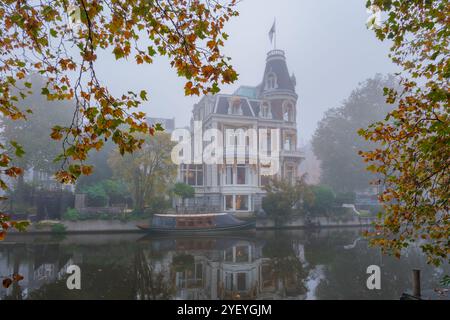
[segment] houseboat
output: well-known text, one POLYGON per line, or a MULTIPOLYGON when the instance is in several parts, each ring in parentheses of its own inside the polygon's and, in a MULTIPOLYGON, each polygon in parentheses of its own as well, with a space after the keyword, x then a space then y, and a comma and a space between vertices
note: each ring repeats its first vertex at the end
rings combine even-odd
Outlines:
POLYGON ((243 221, 236 218, 230 213, 210 213, 206 214, 157 214, 153 215, 148 224, 142 224, 138 225, 139 228, 153 233, 203 233, 223 231, 233 231, 247 229, 255 229, 256 226, 255 221, 243 221))

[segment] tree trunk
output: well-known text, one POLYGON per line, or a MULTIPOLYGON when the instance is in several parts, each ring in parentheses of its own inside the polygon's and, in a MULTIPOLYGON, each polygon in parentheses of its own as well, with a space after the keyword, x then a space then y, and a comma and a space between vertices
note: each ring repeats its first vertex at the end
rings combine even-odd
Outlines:
POLYGON ((17 202, 22 203, 26 202, 25 201, 25 183, 23 174, 20 174, 17 179, 17 187, 16 192, 17 198, 17 202))

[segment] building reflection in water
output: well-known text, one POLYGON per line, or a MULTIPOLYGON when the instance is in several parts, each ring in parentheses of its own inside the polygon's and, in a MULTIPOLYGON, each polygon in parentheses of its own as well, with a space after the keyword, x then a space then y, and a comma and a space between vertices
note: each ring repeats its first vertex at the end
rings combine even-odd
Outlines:
MULTIPOLYGON (((297 265, 302 268, 300 259, 296 256, 267 258, 263 256, 264 241, 241 238, 215 238, 209 237, 191 238, 185 237, 183 238, 158 239, 146 238, 145 242, 149 244, 144 250, 148 269, 155 270, 167 270, 166 276, 167 286, 171 288, 176 299, 279 299, 288 297, 298 299, 303 297, 305 292, 304 287, 298 284, 302 281, 293 268, 286 268, 286 264, 297 265)), ((299 252, 299 257, 303 258, 301 245, 297 245, 291 252, 299 252)))
POLYGON ((63 239, 56 239, 51 236, 32 236, 12 235, 0 244, 0 276, 10 276, 16 272, 25 277, 19 284, 15 283, 7 289, 0 287, 0 299, 306 299, 398 299, 404 290, 411 287, 410 273, 413 268, 421 268, 423 288, 437 288, 442 277, 450 272, 448 264, 437 268, 428 265, 419 248, 410 247, 400 260, 390 257, 381 257, 379 250, 367 247, 367 242, 361 238, 360 231, 351 229, 326 229, 316 232, 296 230, 289 232, 258 232, 254 235, 211 237, 189 237, 167 238, 144 237, 140 234, 90 235, 70 235, 63 239), (368 290, 366 286, 367 265, 378 264, 382 269, 382 290, 368 290), (66 284, 66 267, 71 264, 77 264, 81 269, 82 290, 68 290, 66 284))
POLYGON ((40 288, 46 284, 53 283, 66 277, 66 270, 69 265, 78 264, 82 263, 81 255, 76 253, 71 255, 61 253, 59 244, 41 244, 29 245, 15 244, 10 246, 12 250, 0 250, 0 275, 4 277, 19 274, 25 278, 19 284, 15 283, 8 288, 0 287, 0 298, 21 299, 27 299, 30 293, 40 288))

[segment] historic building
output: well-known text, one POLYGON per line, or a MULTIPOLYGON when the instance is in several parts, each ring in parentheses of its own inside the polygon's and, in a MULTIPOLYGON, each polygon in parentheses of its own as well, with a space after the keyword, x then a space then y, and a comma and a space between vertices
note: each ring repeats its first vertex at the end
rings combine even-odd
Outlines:
MULTIPOLYGON (((271 143, 268 143, 269 152, 272 152, 271 156, 278 156, 279 164, 278 177, 294 181, 298 174, 298 167, 302 158, 297 146, 297 125, 296 120, 297 110, 296 106, 298 97, 295 89, 296 83, 295 76, 289 74, 284 51, 280 50, 272 50, 267 53, 265 70, 260 84, 256 86, 241 86, 232 94, 205 95, 194 107, 191 122, 191 131, 195 121, 201 121, 203 131, 214 128, 224 132, 228 129, 257 129, 279 129, 279 142, 280 150, 279 154, 274 154, 270 149, 271 143)), ((255 211, 260 208, 264 192, 262 188, 271 176, 265 175, 262 164, 258 158, 256 163, 248 161, 244 163, 208 164, 181 164, 179 174, 179 180, 195 187, 196 197, 190 201, 190 205, 194 208, 204 207, 206 211, 213 209, 236 212, 243 211, 255 211)), ((223 138, 228 138, 224 133, 223 138)), ((268 139, 272 139, 269 133, 268 139)))

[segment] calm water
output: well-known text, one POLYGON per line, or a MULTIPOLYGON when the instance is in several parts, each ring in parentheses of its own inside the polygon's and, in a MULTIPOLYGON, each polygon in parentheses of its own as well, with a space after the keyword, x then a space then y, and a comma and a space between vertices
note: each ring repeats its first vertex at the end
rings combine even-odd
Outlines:
POLYGON ((411 248, 401 260, 381 255, 378 250, 369 248, 357 229, 328 229, 317 231, 259 232, 233 236, 164 238, 146 237, 141 234, 91 235, 71 235, 66 237, 9 235, 6 241, 0 243, 0 275, 5 276, 18 272, 26 278, 22 282, 7 289, 0 288, 0 299, 231 299, 398 299, 403 292, 411 287, 410 275, 413 268, 420 268, 422 272, 422 288, 436 288, 444 273, 449 274, 449 267, 436 268, 428 267, 418 250, 411 248), (65 269, 71 264, 77 264, 81 269, 81 290, 67 290, 65 269), (381 266, 381 290, 368 290, 366 286, 366 268, 373 264, 381 266))

